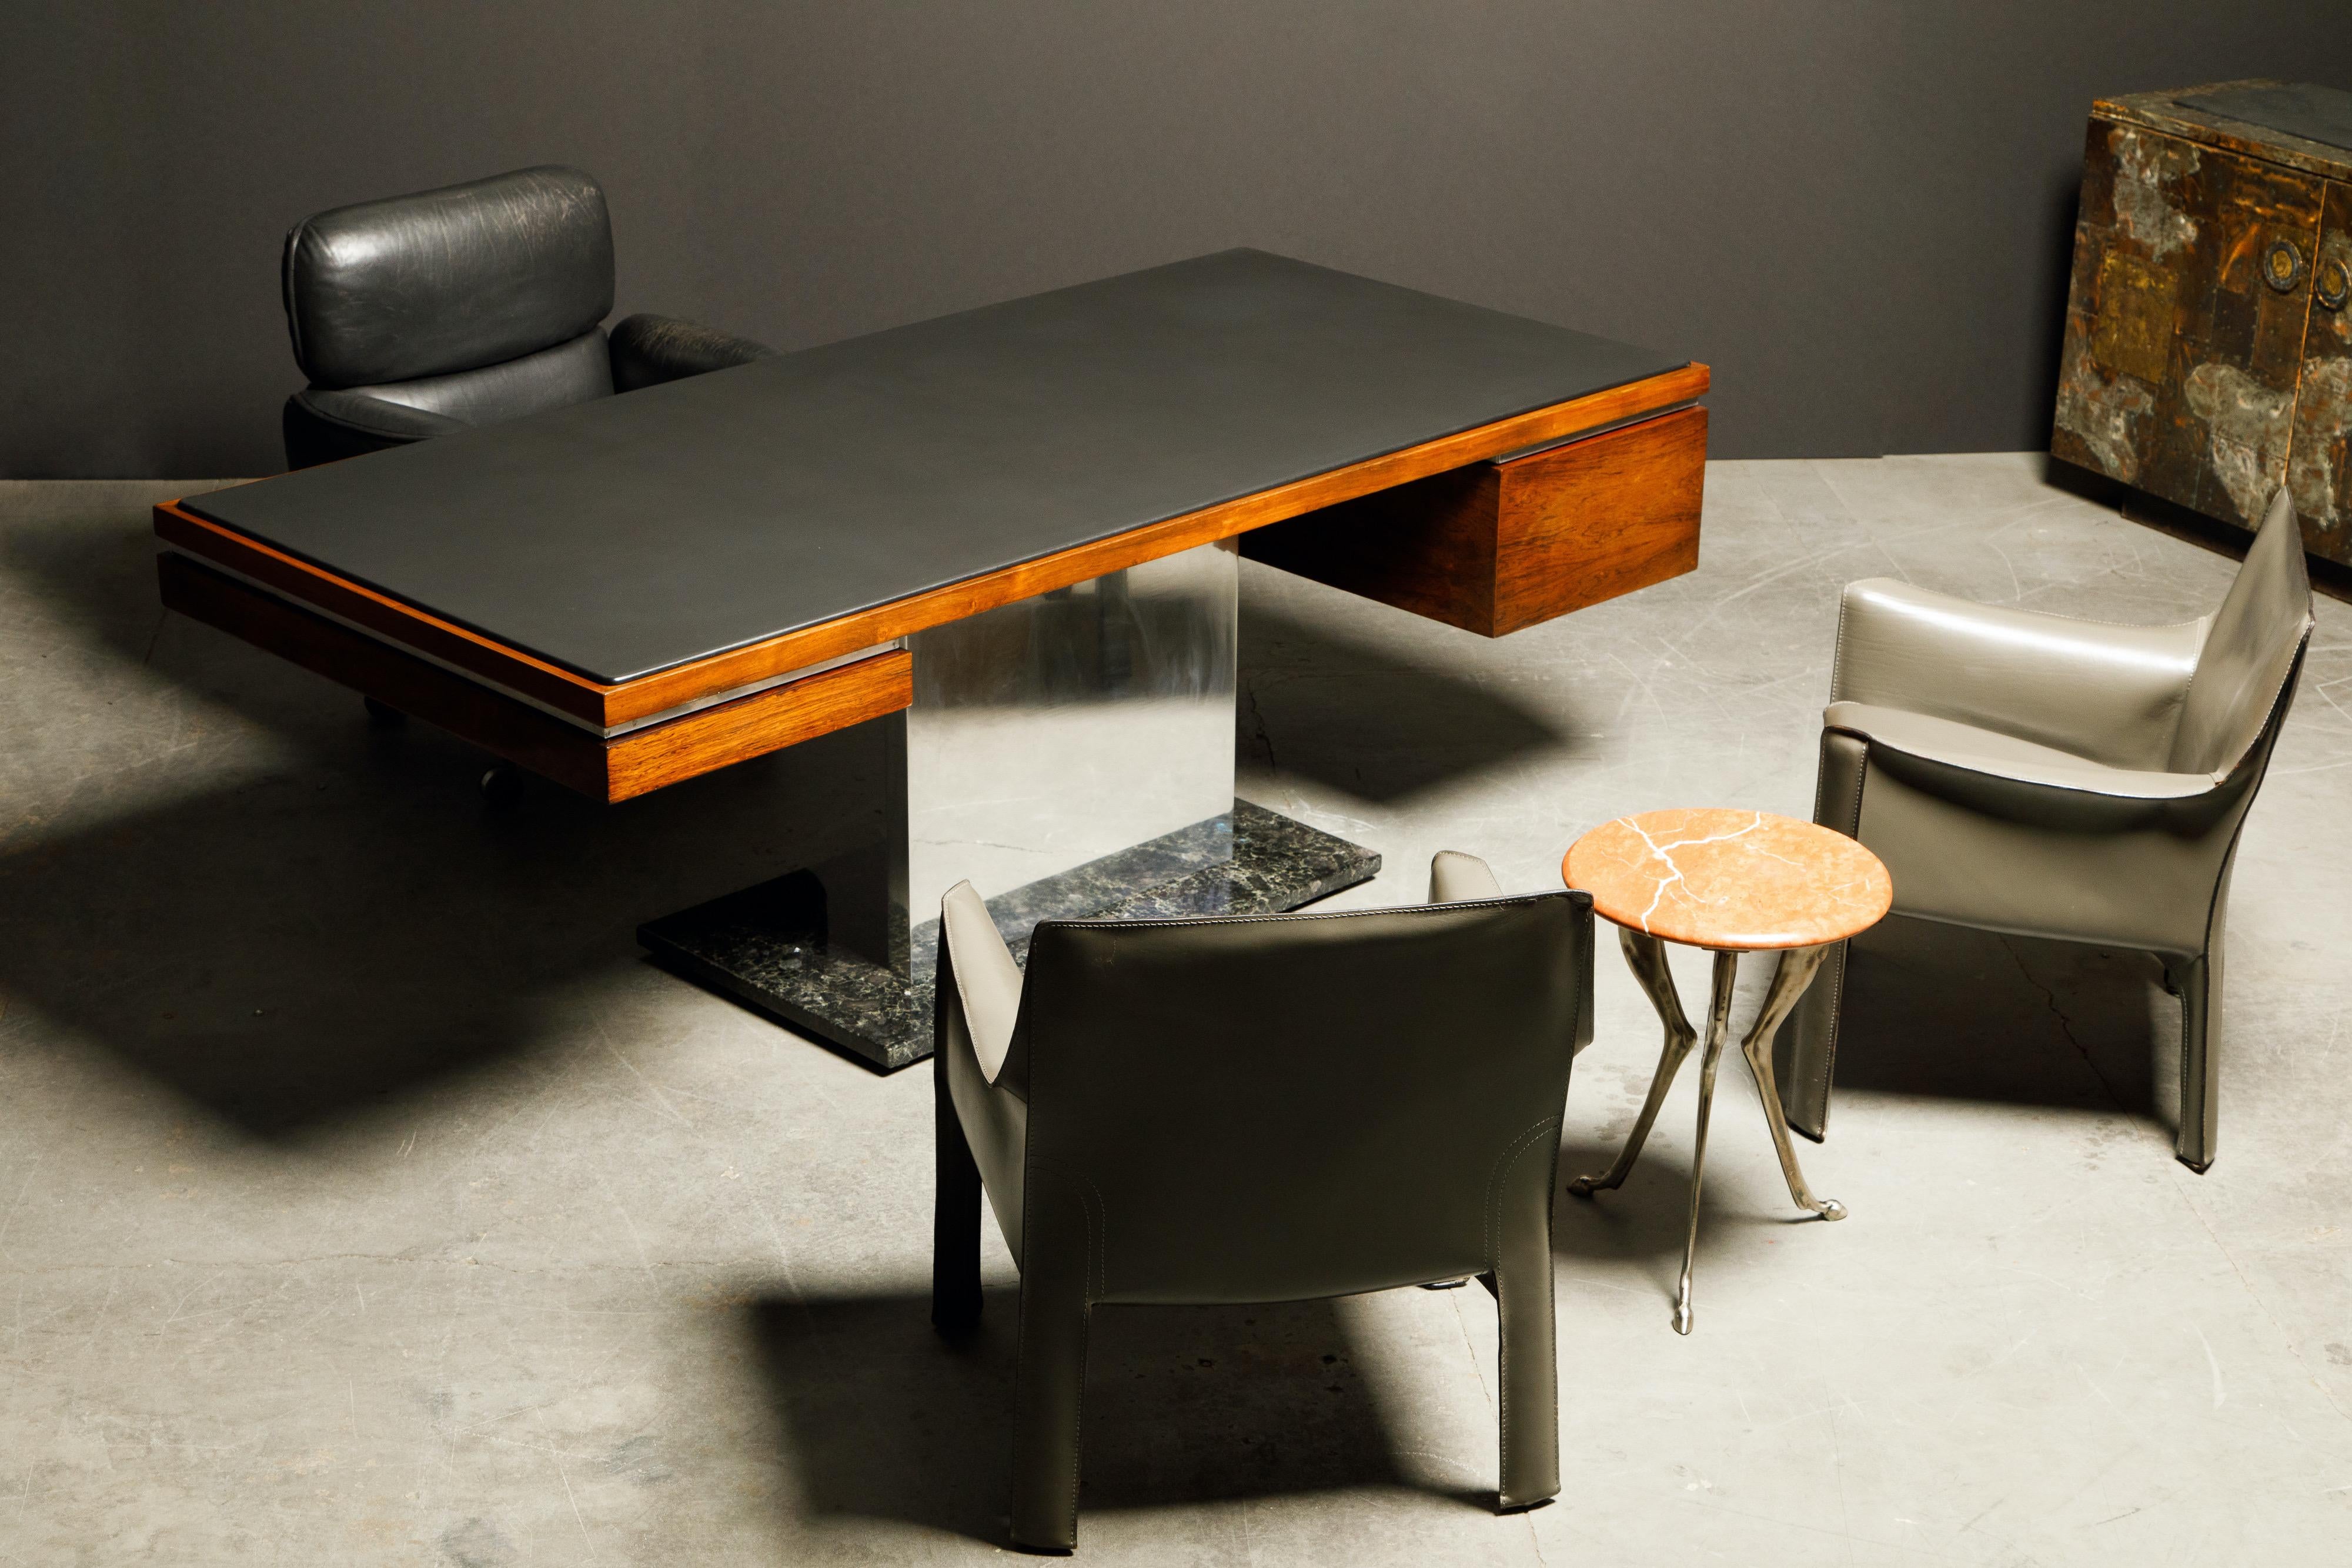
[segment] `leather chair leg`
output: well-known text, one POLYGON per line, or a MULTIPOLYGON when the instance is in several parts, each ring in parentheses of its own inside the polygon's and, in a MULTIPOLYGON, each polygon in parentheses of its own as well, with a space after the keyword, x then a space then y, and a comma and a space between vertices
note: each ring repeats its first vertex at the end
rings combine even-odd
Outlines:
POLYGON ((1075 1551, 1080 1462, 1080 1427, 1089 1312, 1086 1217, 1079 1203, 1065 1197, 1055 1201, 1032 1185, 1024 1220, 1011 1519, 1013 1540, 1024 1549, 1075 1551))
POLYGON ((1497 1503, 1505 1511, 1529 1507, 1555 1497, 1560 1489, 1555 1317, 1549 1257, 1541 1264, 1497 1270, 1495 1286, 1500 1322, 1500 1477, 1497 1503))
POLYGON ((942 1335, 960 1338, 976 1327, 982 1315, 980 1265, 982 1211, 984 1201, 982 1179, 951 1099, 944 1059, 934 1056, 936 1166, 932 1323, 942 1335))
POLYGON ((2177 1158, 2201 1175, 2215 1158, 2218 1099, 2216 1059, 2222 1000, 2221 952, 2218 945, 2206 954, 2190 956, 2168 956, 2165 961, 2168 986, 2180 999, 2182 1009, 2179 1119, 2176 1143, 2177 1158))
MULTIPOLYGON (((1842 941, 1829 949, 1815 977, 1775 1037, 1772 1061, 1788 1126, 1816 1141, 1824 1139, 1850 945, 1842 941)), ((1858 839, 1869 747, 1860 737, 1825 729, 1821 739, 1814 822, 1858 839)))
POLYGON ((1528 1142, 1511 1158, 1503 1174, 1496 1265, 1484 1281, 1496 1297, 1499 1321, 1500 1474, 1497 1502, 1506 1511, 1529 1507, 1551 1499, 1560 1490, 1556 1333, 1551 1247, 1552 1207, 1556 1187, 1559 1129, 1556 1123, 1528 1142))

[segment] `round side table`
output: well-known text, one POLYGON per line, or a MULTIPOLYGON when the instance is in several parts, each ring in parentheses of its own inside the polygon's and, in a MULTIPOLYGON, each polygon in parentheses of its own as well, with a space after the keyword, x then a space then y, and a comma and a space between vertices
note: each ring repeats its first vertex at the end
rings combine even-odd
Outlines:
POLYGON ((1698 1039, 1684 1011, 1666 961, 1667 941, 1702 947, 1715 954, 1701 1078, 1685 1249, 1674 1321, 1677 1332, 1688 1334, 1701 1180, 1716 1072, 1726 1039, 1739 953, 1778 950, 1781 958, 1760 1013, 1741 1041, 1792 1200, 1830 1221, 1844 1218, 1843 1205, 1811 1195, 1791 1146, 1771 1067, 1771 1036, 1809 985, 1831 946, 1875 925, 1890 909, 1893 887, 1884 864, 1860 843, 1831 830, 1770 813, 1725 810, 1673 810, 1620 818, 1583 834, 1568 852, 1561 870, 1566 885, 1591 894, 1596 913, 1620 927, 1622 951, 1665 1027, 1664 1047, 1643 1108, 1622 1152, 1606 1175, 1578 1177, 1569 1191, 1583 1197, 1622 1185, 1635 1162, 1677 1070, 1698 1039))

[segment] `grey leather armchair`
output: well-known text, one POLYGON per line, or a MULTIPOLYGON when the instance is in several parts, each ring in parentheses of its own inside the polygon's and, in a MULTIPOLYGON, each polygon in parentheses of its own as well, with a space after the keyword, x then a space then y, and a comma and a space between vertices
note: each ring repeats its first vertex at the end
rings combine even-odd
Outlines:
MULTIPOLYGON (((1854 582, 1844 591, 1831 702, 1823 719, 1815 821, 1855 836, 1888 865, 1896 914, 2000 932, 2140 948, 2157 955, 2183 1009, 2179 1159, 2201 1173, 2214 1158, 2224 920, 2234 848, 2287 711, 2314 622, 2300 532, 2284 491, 2273 502, 2217 613, 2176 626, 2118 625, 1976 604, 1885 579, 1854 582)), ((1825 1134, 1847 952, 1840 944, 1778 1037, 1775 1059, 1791 1126, 1817 1139, 1825 1134)))
POLYGON ((1572 1054, 1590 1037, 1592 922, 1589 895, 1566 892, 1503 899, 1481 862, 1447 854, 1433 871, 1435 894, 1476 901, 1324 915, 1039 924, 1024 978, 969 883, 946 895, 939 960, 934 1323, 952 1336, 978 1322, 980 1209, 983 1195, 1022 1272, 1011 1533, 1024 1547, 1067 1550, 1076 1545, 1079 1417, 1089 1313, 1108 1303, 1239 1303, 1328 1297, 1479 1275, 1498 1298, 1501 1338, 1501 1506, 1522 1508, 1555 1495, 1559 1478, 1550 1239, 1559 1128, 1572 1054))
POLYGON ((666 317, 633 314, 605 336, 599 324, 614 307, 614 251, 604 195, 593 178, 573 168, 545 166, 320 213, 294 226, 285 241, 281 283, 295 358, 310 382, 285 404, 282 425, 289 466, 299 468, 771 356, 766 346, 666 317))

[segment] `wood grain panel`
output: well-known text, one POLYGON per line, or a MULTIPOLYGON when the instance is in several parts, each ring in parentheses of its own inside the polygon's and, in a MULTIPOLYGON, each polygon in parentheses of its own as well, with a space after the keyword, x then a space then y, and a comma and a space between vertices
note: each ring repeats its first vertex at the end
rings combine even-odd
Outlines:
POLYGON ((444 729, 582 794, 609 801, 622 800, 910 706, 912 695, 911 657, 897 650, 607 739, 527 704, 173 553, 157 558, 163 602, 177 611, 444 729))
POLYGON ((1503 502, 1495 595, 1495 635, 1502 635, 1696 570, 1698 562, 1708 418, 1706 408, 1690 408, 1499 466, 1503 502))
POLYGON ((601 685, 285 554, 169 504, 155 509, 157 533, 170 543, 601 727, 614 726, 1059 588, 1488 458, 1692 401, 1708 390, 1708 367, 1693 363, 1657 376, 1514 416, 850 615, 620 684, 601 685))
POLYGON ((1507 462, 1474 465, 1261 529, 1242 540, 1245 556, 1396 607, 1488 636, 1500 636, 1696 568, 1707 422, 1704 408, 1687 408, 1507 462))
POLYGON ((904 650, 894 650, 674 719, 650 725, 604 741, 604 789, 607 800, 622 800, 912 706, 912 656, 904 650))

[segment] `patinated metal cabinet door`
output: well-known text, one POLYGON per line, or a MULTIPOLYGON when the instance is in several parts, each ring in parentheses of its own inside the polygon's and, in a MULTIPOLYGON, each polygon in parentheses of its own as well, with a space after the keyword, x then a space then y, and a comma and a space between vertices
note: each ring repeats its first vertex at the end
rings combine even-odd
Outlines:
POLYGON ((2089 126, 2052 447, 2055 455, 2216 518, 2252 529, 2280 484, 2289 486, 2310 551, 2352 564, 2352 475, 2347 475, 2347 423, 2352 406, 2352 96, 2290 84, 2249 81, 2099 101, 2089 126))
POLYGON ((2313 305, 2305 334, 2290 458, 2288 480, 2309 549, 2339 560, 2352 560, 2352 187, 2330 181, 2326 188, 2326 214, 2312 275, 2313 305))
POLYGON ((2053 452, 2196 510, 2252 528, 2285 475, 2311 293, 2308 264, 2320 227, 2324 183, 2310 176, 2129 125, 2093 120, 2088 140, 2053 452))

